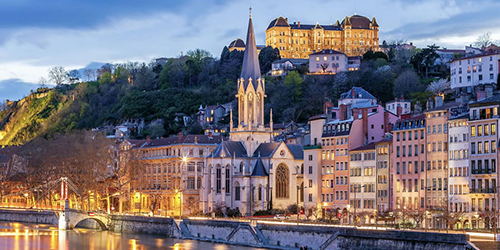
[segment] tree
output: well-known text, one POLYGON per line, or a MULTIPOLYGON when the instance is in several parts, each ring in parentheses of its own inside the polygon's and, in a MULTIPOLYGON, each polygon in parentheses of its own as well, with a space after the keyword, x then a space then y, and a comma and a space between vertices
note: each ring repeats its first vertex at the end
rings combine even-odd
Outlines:
POLYGON ((437 95, 438 94, 442 94, 444 90, 449 89, 450 87, 450 82, 446 79, 441 79, 431 82, 427 88, 427 91, 429 91, 437 95))
POLYGON ((301 76, 295 71, 291 71, 285 78, 284 83, 286 87, 292 89, 293 93, 292 100, 293 98, 294 102, 299 102, 301 98, 303 90, 303 82, 304 82, 301 76))
POLYGON ((395 79, 394 86, 394 96, 397 97, 403 97, 403 96, 407 97, 411 96, 412 93, 425 90, 424 89, 424 87, 420 80, 419 76, 412 70, 407 70, 402 73, 395 79))
POLYGON ((72 84, 73 84, 79 81, 80 79, 80 72, 77 70, 71 70, 70 72, 69 70, 68 77, 68 81, 72 84))
POLYGON ((259 61, 261 72, 265 74, 265 73, 269 72, 272 68, 272 64, 273 62, 281 59, 280 53, 278 48, 272 48, 271 46, 267 46, 260 51, 259 56, 259 61))
POLYGON ((99 83, 102 84, 107 84, 112 82, 112 74, 110 72, 106 72, 101 75, 100 75, 99 79, 99 83))
POLYGON ((491 33, 489 31, 479 36, 478 37, 474 43, 474 47, 475 46, 479 48, 484 50, 487 47, 492 44, 491 33))
POLYGON ((68 72, 63 68, 65 67, 57 66, 50 69, 49 70, 49 74, 48 76, 50 81, 51 81, 57 86, 59 86, 67 82, 68 80, 68 72))
POLYGON ((41 88, 45 88, 47 87, 47 83, 48 83, 47 79, 43 77, 42 76, 39 80, 40 89, 41 88))
POLYGON ((84 74, 86 77, 87 81, 95 80, 94 79, 95 71, 94 69, 90 69, 86 68, 88 69, 84 69, 84 74))
POLYGON ((314 217, 314 220, 317 220, 319 214, 321 210, 315 205, 313 205, 306 207, 306 209, 305 214, 307 219, 309 219, 309 217, 314 217))

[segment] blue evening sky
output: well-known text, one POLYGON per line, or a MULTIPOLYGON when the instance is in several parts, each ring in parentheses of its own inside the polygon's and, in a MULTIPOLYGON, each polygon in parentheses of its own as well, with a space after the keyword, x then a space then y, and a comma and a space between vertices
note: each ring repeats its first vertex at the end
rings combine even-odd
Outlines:
POLYGON ((196 48, 206 49, 218 58, 223 47, 236 38, 245 38, 248 19, 248 8, 252 5, 257 44, 265 44, 265 30, 271 20, 279 16, 288 17, 289 22, 300 21, 305 24, 329 24, 355 13, 369 17, 375 16, 380 26, 380 42, 404 39, 420 47, 435 43, 443 47, 459 49, 474 42, 479 35, 490 31, 494 40, 500 39, 500 1, 488 0, 358 0, 354 1, 336 0, 293 0, 279 1, 257 0, 180 0, 84 0, 0 0, 0 100, 21 98, 37 87, 39 79, 47 76, 48 68, 61 65, 68 70, 82 68, 94 62, 107 62, 114 63, 132 61, 148 62, 155 57, 172 57, 196 48))

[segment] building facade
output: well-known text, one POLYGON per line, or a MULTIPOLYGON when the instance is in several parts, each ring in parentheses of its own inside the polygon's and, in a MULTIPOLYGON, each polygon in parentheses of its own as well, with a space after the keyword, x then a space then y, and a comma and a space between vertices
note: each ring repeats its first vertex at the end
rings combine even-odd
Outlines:
POLYGON ((499 61, 500 57, 498 53, 488 53, 486 54, 472 54, 462 58, 451 61, 450 66, 450 76, 451 88, 461 92, 466 92, 470 93, 474 91, 475 86, 487 84, 494 84, 496 87, 499 71, 499 61))
POLYGON ((370 19, 366 17, 358 15, 354 15, 349 17, 346 16, 342 22, 337 21, 335 24, 325 25, 318 24, 314 25, 297 23, 290 24, 287 19, 283 17, 279 17, 271 21, 266 31, 266 46, 271 46, 280 50, 280 54, 282 58, 302 58, 307 59, 309 54, 327 49, 337 50, 350 56, 359 56, 370 50, 377 51, 379 46, 379 26, 375 18, 370 19))
POLYGON ((233 123, 232 110, 230 114, 230 140, 220 143, 217 147, 206 159, 205 179, 203 184, 205 188, 202 192, 202 198, 201 202, 204 212, 215 212, 224 208, 238 209, 242 215, 252 215, 257 211, 275 208, 286 209, 293 204, 302 204, 304 187, 303 178, 303 146, 273 142, 273 123, 271 110, 269 128, 264 125, 264 112, 265 82, 261 75, 251 15, 250 17, 241 75, 238 81, 237 91, 238 110, 237 127, 233 123))
POLYGON ((313 53, 309 57, 309 73, 318 74, 333 74, 344 71, 348 71, 348 58, 345 54, 334 50, 328 49, 313 53))

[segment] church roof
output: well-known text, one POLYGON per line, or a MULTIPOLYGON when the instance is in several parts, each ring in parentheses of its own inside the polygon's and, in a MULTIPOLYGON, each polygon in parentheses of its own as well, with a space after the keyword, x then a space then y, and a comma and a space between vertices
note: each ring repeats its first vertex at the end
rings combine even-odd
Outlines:
POLYGON ((252 18, 250 14, 247 36, 246 41, 246 46, 244 54, 242 69, 241 74, 241 78, 245 79, 245 90, 248 83, 248 79, 252 77, 252 83, 257 90, 257 83, 256 79, 261 78, 261 74, 258 55, 257 50, 255 39, 255 35, 253 27, 252 18))
MULTIPOLYGON (((277 142, 273 143, 264 143, 260 144, 258 148, 255 151, 253 156, 256 157, 272 157, 272 156, 281 143, 275 143, 277 142)), ((289 150, 295 159, 303 159, 303 148, 301 145, 293 144, 286 144, 285 142, 285 145, 289 150)))
POLYGON ((294 159, 303 159, 303 147, 301 145, 295 144, 286 144, 286 145, 294 157, 294 159))
POLYGON ((266 157, 271 157, 275 150, 276 150, 280 143, 261 143, 255 151, 253 156, 255 157, 259 156, 266 157))
POLYGON ((259 156, 256 162, 252 172, 252 176, 269 176, 269 175, 262 161, 260 156, 259 156))
POLYGON ((238 158, 247 157, 247 153, 245 148, 243 144, 241 142, 237 141, 223 141, 222 143, 218 145, 208 157, 226 157, 230 158, 234 156, 238 158))

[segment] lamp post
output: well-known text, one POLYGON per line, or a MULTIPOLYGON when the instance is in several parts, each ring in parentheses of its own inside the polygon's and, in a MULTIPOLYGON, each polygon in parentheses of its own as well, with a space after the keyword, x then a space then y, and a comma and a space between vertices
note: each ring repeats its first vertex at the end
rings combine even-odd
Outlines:
POLYGON ((479 223, 478 219, 479 215, 476 211, 474 215, 475 219, 476 217, 476 221, 475 225, 476 223, 476 228, 478 228, 479 224, 479 223))
POLYGON ((177 194, 179 194, 179 219, 183 218, 182 217, 182 190, 178 189, 176 189, 175 192, 177 194))
POLYGON ((298 213, 300 213, 299 206, 299 191, 300 187, 301 186, 297 185, 297 200, 296 198, 297 202, 297 209, 296 207, 297 211, 296 210, 297 214, 297 222, 298 224, 300 214, 298 213))

